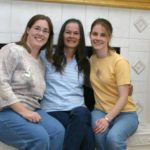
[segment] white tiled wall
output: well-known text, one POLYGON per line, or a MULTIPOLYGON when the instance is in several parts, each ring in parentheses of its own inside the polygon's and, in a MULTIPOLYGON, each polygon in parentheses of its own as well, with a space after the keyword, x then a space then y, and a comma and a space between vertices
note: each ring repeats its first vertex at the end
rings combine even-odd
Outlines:
POLYGON ((31 16, 42 13, 47 15, 51 18, 54 25, 55 40, 53 41, 56 43, 59 31, 62 24, 66 19, 74 17, 80 19, 82 22, 85 30, 86 44, 90 46, 89 34, 91 22, 98 17, 102 17, 108 19, 112 23, 114 31, 113 36, 112 42, 112 46, 121 47, 121 54, 126 57, 129 61, 131 65, 132 77, 132 82, 134 86, 134 91, 133 96, 136 101, 139 105, 140 121, 148 121, 150 113, 148 104, 150 104, 150 90, 148 90, 149 86, 150 78, 149 72, 150 73, 150 27, 150 10, 127 9, 95 6, 78 5, 51 3, 32 2, 20 0, 0 0, 0 43, 6 43, 18 40, 23 32, 27 22, 31 16), (138 61, 143 65, 137 67, 145 67, 138 75, 133 69, 138 61), (135 27, 138 25, 139 29, 135 27))

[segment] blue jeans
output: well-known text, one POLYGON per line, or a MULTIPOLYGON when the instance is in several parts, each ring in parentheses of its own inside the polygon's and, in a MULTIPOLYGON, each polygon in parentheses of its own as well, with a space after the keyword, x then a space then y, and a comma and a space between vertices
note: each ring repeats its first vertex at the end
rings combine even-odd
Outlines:
POLYGON ((85 107, 81 106, 82 107, 77 107, 75 108, 70 111, 65 111, 49 112, 49 114, 58 119, 64 126, 66 130, 63 150, 94 150, 95 148, 94 134, 92 130, 91 123, 91 114, 89 110, 85 107))
POLYGON ((38 112, 42 118, 42 120, 38 123, 33 123, 28 121, 10 109, 5 109, 1 111, 0 112, 0 141, 4 142, 6 144, 17 148, 21 150, 61 150, 62 148, 64 138, 65 130, 63 126, 54 118, 48 115, 47 113, 40 109, 36 110, 36 112, 38 112))
MULTIPOLYGON (((104 132, 103 133, 99 133, 95 134, 96 146, 97 150, 126 150, 127 146, 126 145, 127 138, 133 134, 136 130, 138 126, 139 122, 138 123, 138 118, 136 112, 121 112, 116 118, 112 120, 110 124, 108 129, 104 132)), ((99 110, 95 109, 92 112, 92 124, 93 128, 94 128, 96 120, 102 118, 107 114, 99 110)))

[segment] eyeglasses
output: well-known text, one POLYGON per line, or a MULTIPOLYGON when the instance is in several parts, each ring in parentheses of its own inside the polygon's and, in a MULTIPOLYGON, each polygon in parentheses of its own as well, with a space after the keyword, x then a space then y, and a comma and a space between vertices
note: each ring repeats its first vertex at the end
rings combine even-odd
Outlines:
POLYGON ((33 29, 38 33, 42 32, 44 34, 49 34, 49 30, 47 28, 43 28, 43 29, 39 26, 34 26, 33 29))

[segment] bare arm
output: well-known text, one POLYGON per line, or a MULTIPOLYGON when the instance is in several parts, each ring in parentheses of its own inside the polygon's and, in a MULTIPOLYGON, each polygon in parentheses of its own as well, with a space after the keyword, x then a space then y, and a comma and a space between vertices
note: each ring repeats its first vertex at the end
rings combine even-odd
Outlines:
POLYGON ((96 133, 100 132, 104 132, 108 127, 109 126, 109 122, 117 116, 121 111, 126 104, 127 102, 129 91, 129 85, 120 85, 122 86, 118 86, 118 89, 119 97, 117 101, 117 102, 112 109, 105 117, 106 118, 98 119, 96 122, 96 127, 94 128, 94 132, 96 133))
POLYGON ((119 98, 118 99, 116 104, 113 108, 106 116, 107 117, 108 117, 110 121, 117 116, 126 104, 128 99, 129 88, 128 85, 122 85, 118 87, 119 98))
POLYGON ((31 110, 30 110, 23 105, 22 103, 18 102, 16 103, 15 103, 11 105, 10 106, 11 109, 16 112, 24 118, 31 122, 37 123, 38 122, 41 120, 41 117, 38 113, 31 110))

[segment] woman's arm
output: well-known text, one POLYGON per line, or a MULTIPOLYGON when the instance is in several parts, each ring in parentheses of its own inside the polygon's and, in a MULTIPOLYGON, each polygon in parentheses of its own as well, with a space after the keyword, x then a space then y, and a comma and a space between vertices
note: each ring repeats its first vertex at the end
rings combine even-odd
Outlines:
POLYGON ((119 97, 117 101, 117 102, 112 109, 106 116, 108 119, 110 121, 116 117, 124 107, 126 104, 128 99, 129 89, 129 85, 120 85, 122 86, 118 86, 118 89, 119 97))
POLYGON ((32 122, 39 122, 41 118, 38 113, 34 112, 35 111, 30 110, 23 105, 25 104, 22 104, 12 89, 12 79, 14 72, 15 72, 20 60, 20 51, 16 45, 14 44, 9 44, 5 46, 0 50, 0 87, 0 108, 10 107, 13 110, 19 114, 26 119, 32 122))
POLYGON ((118 86, 118 89, 119 97, 117 101, 117 102, 112 109, 104 118, 100 119, 99 118, 96 122, 96 127, 95 125, 94 131, 95 133, 102 132, 103 132, 108 128, 109 124, 111 121, 113 119, 119 114, 126 104, 128 99, 129 89, 129 85, 120 85, 122 86, 118 86))
POLYGON ((15 103, 9 106, 11 109, 20 115, 24 118, 31 122, 34 122, 35 123, 40 121, 41 119, 41 117, 38 113, 28 109, 28 108, 25 107, 22 103, 18 102, 16 103, 15 103))
POLYGON ((18 53, 17 49, 16 49, 14 44, 9 44, 5 46, 0 50, 0 108, 6 107, 14 103, 19 102, 19 100, 14 93, 12 89, 12 79, 15 71, 19 62, 20 58, 19 54, 18 53))

